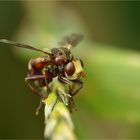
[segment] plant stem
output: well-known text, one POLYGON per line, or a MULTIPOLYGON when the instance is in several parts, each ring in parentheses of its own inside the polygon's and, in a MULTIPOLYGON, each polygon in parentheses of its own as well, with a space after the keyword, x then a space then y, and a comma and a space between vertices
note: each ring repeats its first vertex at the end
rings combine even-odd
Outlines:
POLYGON ((75 134, 74 131, 74 127, 69 110, 67 106, 69 105, 69 98, 71 98, 66 91, 66 89, 63 84, 62 84, 57 80, 55 79, 52 83, 52 88, 51 93, 50 91, 48 98, 43 101, 45 105, 44 114, 45 112, 45 124, 44 137, 48 139, 55 140, 59 140, 57 139, 64 140, 75 140, 77 139, 75 134), (58 91, 62 91, 61 92, 61 96, 59 96, 60 92, 58 95, 58 91), (63 94, 62 92, 63 90, 63 94))

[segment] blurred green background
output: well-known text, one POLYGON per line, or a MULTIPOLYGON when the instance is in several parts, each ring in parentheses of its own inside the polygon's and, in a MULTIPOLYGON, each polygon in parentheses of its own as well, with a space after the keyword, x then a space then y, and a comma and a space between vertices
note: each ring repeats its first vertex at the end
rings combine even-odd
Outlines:
MULTIPOLYGON (((72 33, 81 33, 85 35, 84 41, 79 44, 73 51, 76 57, 83 59, 85 66, 85 70, 88 76, 84 80, 84 87, 75 98, 79 112, 73 112, 72 116, 75 124, 77 134, 79 139, 106 139, 135 138, 140 139, 140 54, 140 2, 113 2, 79 1, 75 2, 59 1, 55 2, 45 1, 16 2, 0 1, 0 38, 5 38, 32 45, 41 48, 50 47, 54 47, 61 38, 72 33)), ((39 102, 38 97, 32 93, 25 83, 24 80, 27 70, 27 64, 29 59, 37 56, 41 56, 42 54, 26 50, 9 47, 8 46, 0 43, 0 62, 1 66, 0 71, 0 138, 43 138, 44 120, 43 108, 41 111, 39 116, 35 116, 35 110, 39 102)))

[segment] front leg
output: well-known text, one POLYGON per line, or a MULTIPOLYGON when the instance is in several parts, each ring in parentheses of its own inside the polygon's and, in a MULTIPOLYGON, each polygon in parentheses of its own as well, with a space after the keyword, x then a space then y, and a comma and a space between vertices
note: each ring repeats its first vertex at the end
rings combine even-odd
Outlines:
POLYGON ((71 96, 75 96, 80 90, 82 87, 83 89, 83 82, 81 80, 77 80, 71 81, 64 77, 60 76, 59 75, 58 80, 61 82, 69 85, 69 93, 71 96), (75 85, 78 85, 78 87, 74 92, 75 85))
POLYGON ((66 78, 67 77, 62 76, 58 76, 58 80, 63 83, 70 85, 71 85, 71 81, 66 78))
MULTIPOLYGON (((75 95, 75 92, 79 92, 77 90, 73 93, 74 86, 75 86, 73 82, 74 81, 71 81, 64 77, 60 76, 59 75, 58 80, 63 83, 68 84, 69 88, 69 94, 68 92, 69 100, 69 104, 68 104, 70 112, 74 111, 73 110, 77 111, 77 108, 73 98, 72 97, 74 93, 75 95)), ((62 92, 61 93, 62 95, 62 92)), ((60 94, 60 96, 61 96, 61 95, 60 94)))
POLYGON ((76 81, 72 81, 74 85, 73 86, 71 90, 71 94, 69 95, 74 96, 81 90, 82 87, 83 89, 83 82, 80 80, 74 80, 76 81), (75 84, 76 85, 78 85, 78 88, 74 91, 75 84))
MULTIPOLYGON (((72 97, 75 96, 80 90, 83 87, 83 82, 79 80, 71 81, 73 82, 73 85, 70 87, 70 94, 72 97), (75 90, 75 86, 78 85, 79 87, 75 90), (75 90, 75 91, 74 90, 75 90)), ((73 98, 70 98, 69 102, 70 104, 69 105, 70 110, 72 112, 74 110, 74 111, 77 111, 77 108, 75 102, 73 98)))

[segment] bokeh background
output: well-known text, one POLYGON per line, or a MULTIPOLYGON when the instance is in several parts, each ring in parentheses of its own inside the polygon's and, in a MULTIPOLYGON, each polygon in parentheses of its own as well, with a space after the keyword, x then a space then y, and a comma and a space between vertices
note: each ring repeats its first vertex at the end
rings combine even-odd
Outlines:
MULTIPOLYGON (((16 1, 0 1, 0 38, 5 38, 32 45, 41 48, 49 48, 54 47, 61 38, 72 33, 80 33, 84 34, 85 38, 73 51, 76 57, 83 59, 85 66, 85 70, 88 76, 84 80, 84 87, 75 98, 78 109, 78 112, 73 112, 72 117, 74 121, 77 135, 79 139, 119 139, 123 138, 127 139, 131 138, 140 139, 140 54, 140 2, 118 2, 74 1, 33 1, 24 1, 20 2, 16 1)), ((39 101, 38 97, 32 93, 25 83, 23 78, 26 76, 28 59, 35 57, 43 55, 42 54, 26 50, 9 47, 4 44, 0 44, 0 138, 43 138, 44 120, 43 107, 39 115, 40 116, 35 116, 35 111, 39 101)))

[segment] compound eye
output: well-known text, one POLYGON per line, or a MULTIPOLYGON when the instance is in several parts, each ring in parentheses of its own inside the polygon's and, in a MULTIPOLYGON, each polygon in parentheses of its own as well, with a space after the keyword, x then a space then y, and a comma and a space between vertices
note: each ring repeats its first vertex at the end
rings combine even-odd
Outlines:
POLYGON ((72 76, 73 75, 75 71, 75 67, 73 62, 69 62, 65 67, 65 71, 68 76, 72 76))

